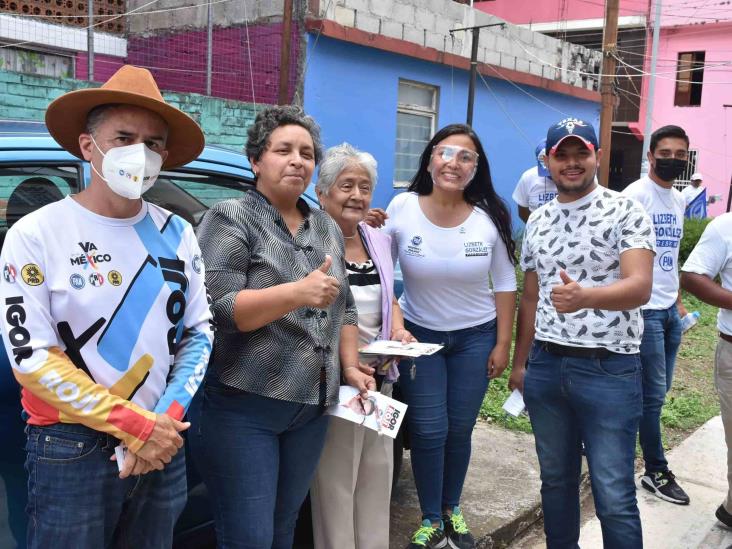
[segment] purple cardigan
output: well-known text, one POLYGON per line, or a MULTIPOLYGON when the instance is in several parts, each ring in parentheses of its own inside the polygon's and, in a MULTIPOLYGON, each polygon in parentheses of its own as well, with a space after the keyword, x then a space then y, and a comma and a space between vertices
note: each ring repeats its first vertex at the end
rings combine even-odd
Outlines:
MULTIPOLYGON (((382 327, 379 339, 390 339, 392 327, 392 304, 394 296, 394 266, 391 251, 391 237, 383 232, 370 227, 362 222, 358 226, 372 260, 378 272, 381 286, 382 310, 382 327)), ((395 361, 385 376, 387 381, 395 381, 400 375, 395 361)))

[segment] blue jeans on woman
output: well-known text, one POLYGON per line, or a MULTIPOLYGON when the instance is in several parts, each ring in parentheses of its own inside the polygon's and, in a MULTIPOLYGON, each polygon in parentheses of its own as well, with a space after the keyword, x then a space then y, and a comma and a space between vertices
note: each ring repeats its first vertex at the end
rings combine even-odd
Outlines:
POLYGON ((208 490, 215 521, 218 548, 287 549, 292 548, 294 529, 299 509, 306 496, 324 444, 329 416, 323 415, 323 407, 274 399, 230 388, 209 378, 194 398, 189 415, 192 426, 188 439, 197 467, 208 490))
POLYGON ((642 549, 641 523, 637 505, 634 471, 636 433, 642 412, 641 365, 639 354, 622 355, 613 353, 607 358, 573 358, 549 353, 538 340, 532 348, 524 381, 524 398, 533 428, 541 472, 541 493, 547 549, 577 549, 580 530, 579 486, 581 467, 581 442, 584 442, 597 516, 600 520, 605 549, 642 549))
POLYGON ((644 331, 640 349, 640 355, 643 371, 643 414, 639 429, 639 436, 644 458, 646 472, 652 473, 668 471, 668 463, 665 457, 661 436, 660 417, 666 394, 671 389, 677 353, 681 340, 681 324, 676 303, 669 308, 661 310, 643 310, 644 331))
POLYGON ((408 407, 407 415, 410 432, 411 462, 423 518, 434 522, 442 519, 442 511, 458 505, 471 454, 471 435, 489 383, 487 367, 488 358, 496 343, 496 319, 480 325, 455 331, 435 331, 405 320, 405 326, 419 342, 444 344, 444 349, 432 355, 415 359, 416 370, 413 380, 411 376, 412 361, 402 361, 399 366, 400 374, 399 383, 408 407))
POLYGON ((120 479, 117 463, 110 460, 119 441, 113 437, 79 424, 58 424, 47 426, 27 426, 27 456, 25 465, 28 476, 28 510, 29 522, 27 544, 29 549, 46 549, 52 547, 67 547, 95 549, 108 547, 166 549, 172 546, 174 525, 185 505, 187 488, 184 450, 180 449, 163 471, 153 471, 145 475, 120 479))

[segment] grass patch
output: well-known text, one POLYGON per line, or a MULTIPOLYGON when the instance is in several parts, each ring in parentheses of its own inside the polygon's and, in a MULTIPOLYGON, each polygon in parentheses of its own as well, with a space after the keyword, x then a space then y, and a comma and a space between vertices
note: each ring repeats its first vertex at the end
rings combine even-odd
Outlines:
MULTIPOLYGON (((719 405, 713 382, 713 367, 717 336, 716 320, 717 308, 704 304, 692 296, 683 292, 683 302, 689 311, 699 311, 701 316, 696 326, 683 335, 677 359, 672 390, 668 394, 662 413, 661 420, 663 432, 664 446, 668 448, 675 446, 691 432, 719 413, 719 405)), ((532 428, 527 417, 514 418, 503 411, 501 407, 510 394, 508 387, 509 368, 501 377, 491 381, 480 411, 481 418, 502 427, 513 430, 530 433, 532 428)))

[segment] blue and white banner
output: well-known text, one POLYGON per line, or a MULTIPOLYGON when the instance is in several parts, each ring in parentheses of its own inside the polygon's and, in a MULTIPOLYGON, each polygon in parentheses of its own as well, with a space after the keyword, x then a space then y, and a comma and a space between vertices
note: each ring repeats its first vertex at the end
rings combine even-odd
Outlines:
POLYGON ((703 189, 688 205, 685 212, 685 216, 687 219, 696 218, 707 218, 707 198, 706 189, 703 189))

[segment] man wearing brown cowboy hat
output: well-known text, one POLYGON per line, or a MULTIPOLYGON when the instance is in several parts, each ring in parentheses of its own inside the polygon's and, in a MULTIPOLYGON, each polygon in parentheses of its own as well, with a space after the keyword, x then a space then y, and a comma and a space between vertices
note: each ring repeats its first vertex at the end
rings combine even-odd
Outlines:
POLYGON ((204 375, 211 349, 212 336, 201 254, 190 224, 140 197, 155 182, 161 169, 180 166, 198 157, 205 141, 199 126, 184 113, 166 104, 148 70, 125 65, 100 88, 70 92, 50 103, 45 121, 51 135, 69 152, 91 163, 91 183, 85 190, 26 215, 8 231, 0 260, 10 275, 0 282, 0 327, 15 377, 22 386, 23 415, 27 420, 29 548, 67 547, 96 548, 112 546, 171 547, 173 527, 187 497, 182 432, 190 425, 181 421, 204 375))

